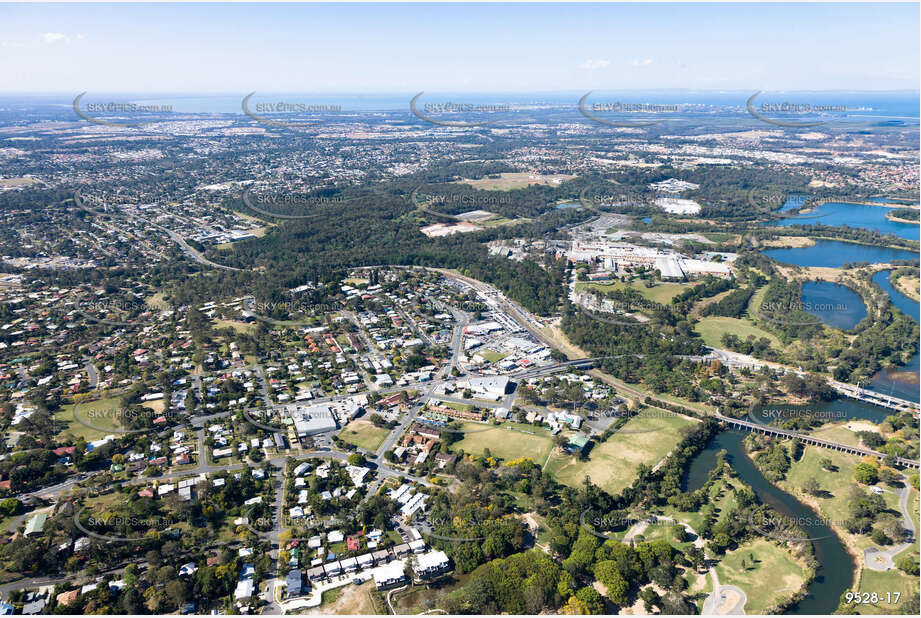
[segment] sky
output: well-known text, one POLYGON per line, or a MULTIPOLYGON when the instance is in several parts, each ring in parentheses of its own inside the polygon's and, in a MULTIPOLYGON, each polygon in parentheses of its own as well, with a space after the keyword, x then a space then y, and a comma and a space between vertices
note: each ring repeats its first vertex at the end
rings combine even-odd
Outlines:
POLYGON ((537 92, 674 88, 710 90, 919 90, 919 4, 508 4, 130 4, 0 5, 0 93, 159 92, 216 93, 279 92, 386 93, 429 91, 458 92, 537 92))

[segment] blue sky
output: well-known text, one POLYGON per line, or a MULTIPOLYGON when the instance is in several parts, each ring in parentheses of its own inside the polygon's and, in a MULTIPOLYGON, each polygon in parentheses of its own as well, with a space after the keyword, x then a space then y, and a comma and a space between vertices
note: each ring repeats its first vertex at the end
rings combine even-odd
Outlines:
POLYGON ((356 4, 320 4, 0 5, 0 92, 14 92, 268 92, 538 92, 670 88, 754 90, 858 90, 919 89, 919 4, 906 4, 356 4))

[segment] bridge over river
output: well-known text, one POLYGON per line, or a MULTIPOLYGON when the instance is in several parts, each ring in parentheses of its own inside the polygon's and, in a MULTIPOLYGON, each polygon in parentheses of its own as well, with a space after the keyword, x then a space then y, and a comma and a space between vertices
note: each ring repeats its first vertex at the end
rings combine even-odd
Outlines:
MULTIPOLYGON (((806 444, 859 456, 870 456, 882 461, 888 455, 873 450, 832 441, 827 440, 785 429, 778 428, 762 424, 724 416, 719 414, 713 414, 715 418, 735 428, 784 438, 797 439, 806 444)), ((902 467, 913 468, 917 469, 921 468, 921 462, 901 457, 895 457, 896 464, 902 467)))

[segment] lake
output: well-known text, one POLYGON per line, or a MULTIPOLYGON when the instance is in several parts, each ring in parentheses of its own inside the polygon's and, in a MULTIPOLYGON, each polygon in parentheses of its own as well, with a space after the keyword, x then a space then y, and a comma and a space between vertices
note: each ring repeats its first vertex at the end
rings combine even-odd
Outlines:
MULTIPOLYGON (((832 226, 846 226, 878 231, 883 234, 892 234, 906 239, 919 240, 920 225, 892 221, 886 218, 886 214, 894 209, 882 206, 876 206, 838 202, 828 202, 816 208, 811 212, 780 220, 766 223, 771 226, 797 226, 818 224, 832 226)), ((786 203, 780 211, 789 210, 796 206, 788 208, 786 203)))
POLYGON ((799 248, 775 248, 762 251, 764 255, 781 262, 803 266, 834 267, 840 267, 846 263, 856 262, 885 263, 897 260, 918 260, 918 253, 902 249, 874 246, 831 240, 818 240, 814 246, 799 248))
MULTIPOLYGON (((867 387, 878 392, 915 402, 919 402, 919 374, 921 374, 921 359, 917 353, 907 364, 890 370, 882 370, 873 376, 867 387)), ((893 303, 900 311, 913 318, 917 322, 921 323, 921 305, 899 291, 890 281, 890 271, 880 271, 873 276, 872 280, 879 285, 889 296, 893 303)))
POLYGON ((860 295, 843 285, 826 281, 806 282, 802 285, 802 301, 804 310, 820 319, 824 323, 830 326, 844 330, 854 328, 861 320, 867 316, 867 311, 860 295))

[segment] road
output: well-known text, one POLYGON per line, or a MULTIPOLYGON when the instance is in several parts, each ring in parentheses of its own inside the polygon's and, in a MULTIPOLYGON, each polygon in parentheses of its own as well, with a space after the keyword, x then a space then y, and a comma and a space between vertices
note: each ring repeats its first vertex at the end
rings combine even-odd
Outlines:
POLYGON ((897 568, 894 561, 895 556, 915 544, 917 532, 909 510, 908 501, 913 493, 906 477, 902 478, 903 485, 898 494, 900 498, 900 508, 902 515, 902 527, 909 532, 908 541, 895 546, 889 549, 871 548, 864 549, 864 563, 868 569, 879 571, 885 571, 897 568))

